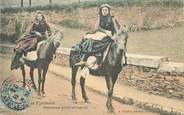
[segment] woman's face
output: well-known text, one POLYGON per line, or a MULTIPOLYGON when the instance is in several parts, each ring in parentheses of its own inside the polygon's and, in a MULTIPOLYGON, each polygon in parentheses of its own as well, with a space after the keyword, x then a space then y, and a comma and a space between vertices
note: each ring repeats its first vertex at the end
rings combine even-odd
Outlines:
POLYGON ((109 13, 109 9, 107 7, 103 7, 102 10, 102 14, 103 16, 107 16, 109 13))
POLYGON ((37 16, 37 20, 40 21, 44 20, 43 19, 42 13, 41 15, 40 12, 37 16))

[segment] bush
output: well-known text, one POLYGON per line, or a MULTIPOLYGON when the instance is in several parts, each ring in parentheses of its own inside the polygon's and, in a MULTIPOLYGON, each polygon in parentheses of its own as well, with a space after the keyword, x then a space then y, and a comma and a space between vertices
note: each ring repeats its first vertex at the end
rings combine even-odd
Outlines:
POLYGON ((40 10, 41 11, 47 11, 47 10, 51 11, 55 10, 53 11, 60 11, 64 10, 69 12, 75 9, 74 5, 48 5, 44 6, 39 6, 27 7, 23 7, 9 8, 5 8, 1 10, 1 13, 14 13, 26 11, 27 12, 32 12, 40 10))
POLYGON ((15 34, 17 38, 22 34, 21 31, 21 24, 20 23, 16 23, 15 31, 16 33, 15 34))
POLYGON ((80 28, 86 28, 86 26, 81 23, 78 19, 66 19, 58 23, 62 26, 66 26, 65 27, 77 29, 80 28))

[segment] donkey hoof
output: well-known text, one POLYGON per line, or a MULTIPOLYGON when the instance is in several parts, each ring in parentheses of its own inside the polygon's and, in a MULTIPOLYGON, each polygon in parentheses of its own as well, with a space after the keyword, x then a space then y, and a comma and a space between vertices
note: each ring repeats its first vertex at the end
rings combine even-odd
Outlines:
POLYGON ((41 94, 42 98, 43 97, 47 96, 45 94, 41 94))
POLYGON ((45 95, 46 97, 45 92, 42 92, 40 93, 42 97, 45 97, 45 95))
POLYGON ((108 109, 107 107, 107 112, 111 113, 115 113, 114 110, 114 108, 113 107, 109 107, 108 109))
POLYGON ((72 100, 77 100, 76 96, 71 96, 72 100))
POLYGON ((90 103, 89 99, 87 98, 84 99, 85 103, 90 103))
POLYGON ((36 90, 37 90, 37 87, 36 86, 32 86, 33 89, 36 90))
POLYGON ((107 112, 110 113, 115 113, 114 110, 115 109, 107 109, 107 112))
POLYGON ((85 100, 85 103, 92 103, 88 100, 85 100))

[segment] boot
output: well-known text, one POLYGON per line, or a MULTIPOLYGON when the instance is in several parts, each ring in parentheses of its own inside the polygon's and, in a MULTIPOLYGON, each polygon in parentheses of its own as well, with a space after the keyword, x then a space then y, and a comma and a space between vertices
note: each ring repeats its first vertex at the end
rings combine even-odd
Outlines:
POLYGON ((85 65, 86 63, 87 62, 82 60, 74 65, 78 66, 81 65, 85 65))

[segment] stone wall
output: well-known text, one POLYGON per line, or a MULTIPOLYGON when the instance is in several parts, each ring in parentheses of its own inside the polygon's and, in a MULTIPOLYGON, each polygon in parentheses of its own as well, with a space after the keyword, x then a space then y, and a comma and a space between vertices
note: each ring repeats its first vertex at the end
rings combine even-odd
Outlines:
POLYGON ((14 45, 10 45, 6 44, 8 45, 0 44, 0 54, 13 54, 13 51, 14 45))
MULTIPOLYGON (((154 69, 158 72, 162 74, 168 74, 175 75, 184 76, 184 63, 170 62, 168 58, 167 57, 159 56, 153 56, 143 55, 131 54, 127 54, 127 57, 128 65, 136 66, 144 68, 153 69, 154 69)), ((70 48, 59 48, 57 51, 57 53, 61 55, 62 53, 64 56, 64 57, 68 57, 68 56, 70 52, 70 48)), ((62 62, 62 58, 61 60, 60 58, 61 61, 58 63, 62 62)), ((62 63, 68 63, 66 62, 68 61, 64 62, 62 63)), ((61 57, 64 58, 61 56, 59 57, 61 57)))

